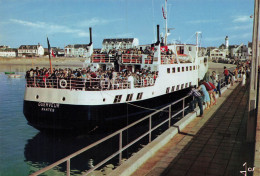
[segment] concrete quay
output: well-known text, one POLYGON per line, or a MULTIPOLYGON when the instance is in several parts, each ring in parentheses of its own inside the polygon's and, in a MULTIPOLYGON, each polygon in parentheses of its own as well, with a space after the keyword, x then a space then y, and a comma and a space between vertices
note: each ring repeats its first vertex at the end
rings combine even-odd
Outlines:
MULTIPOLYGON (((249 84, 243 87, 239 83, 235 83, 233 87, 225 88, 225 92, 218 99, 218 103, 204 112, 204 117, 194 117, 189 124, 182 128, 164 145, 152 154, 150 158, 146 158, 141 166, 134 166, 137 162, 141 163, 137 158, 131 159, 131 158, 110 174, 123 175, 144 176, 168 176, 166 175, 172 176, 176 175, 180 176, 189 175, 193 176, 202 175, 212 176, 221 175, 233 176, 242 175, 260 175, 259 166, 259 153, 259 132, 256 138, 256 143, 252 142, 250 143, 246 141, 248 109, 249 84), (122 172, 128 168, 131 168, 129 174, 122 172)), ((152 147, 148 145, 148 146, 144 148, 139 152, 151 152, 152 147)), ((132 157, 138 157, 138 153, 135 155, 132 157)), ((157 140, 155 143, 161 142, 157 140)), ((176 129, 176 127, 171 127, 176 129)))
MULTIPOLYGON (((178 175, 178 176, 185 175, 209 175, 222 175, 233 176, 242 175, 241 171, 245 171, 245 166, 243 166, 246 162, 247 168, 254 168, 254 159, 255 143, 246 143, 246 122, 248 114, 248 97, 249 93, 248 86, 243 87, 236 85, 228 89, 223 96, 218 99, 218 105, 213 106, 210 110, 206 111, 203 118, 197 118, 193 121, 177 135, 166 145, 162 148, 151 158, 138 169, 133 175, 148 175, 146 176, 167 175, 171 176, 178 175)), ((247 175, 253 174, 253 172, 247 172, 247 175)))

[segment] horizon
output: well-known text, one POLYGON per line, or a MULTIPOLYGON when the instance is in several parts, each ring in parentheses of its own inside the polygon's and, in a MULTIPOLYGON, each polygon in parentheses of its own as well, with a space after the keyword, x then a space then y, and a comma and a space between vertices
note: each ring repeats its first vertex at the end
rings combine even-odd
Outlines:
MULTIPOLYGON (((162 10, 164 4, 164 0, 133 0, 130 2, 126 0, 87 0, 89 1, 80 0, 76 1, 68 0, 60 1, 40 0, 36 1, 28 0, 12 0, 10 1, 0 0, 0 22, 0 45, 10 46, 12 48, 18 48, 22 45, 36 45, 39 43, 45 48, 47 48, 47 35, 52 47, 56 47, 63 48, 68 45, 89 43, 89 27, 92 27, 92 40, 95 48, 102 48, 103 39, 108 38, 138 38, 140 45, 150 44, 156 41, 156 25, 160 24, 160 34, 165 31, 162 10)), ((249 17, 254 14, 254 1, 250 0, 246 1, 242 0, 221 0, 217 1, 211 0, 196 0, 196 2, 189 0, 168 0, 168 28, 175 28, 168 37, 168 43, 179 40, 183 43, 196 43, 195 32, 201 31, 202 35, 200 43, 201 47, 218 47, 225 42, 225 37, 228 36, 230 45, 239 45, 242 43, 245 45, 252 41, 253 23, 253 18, 249 17)))

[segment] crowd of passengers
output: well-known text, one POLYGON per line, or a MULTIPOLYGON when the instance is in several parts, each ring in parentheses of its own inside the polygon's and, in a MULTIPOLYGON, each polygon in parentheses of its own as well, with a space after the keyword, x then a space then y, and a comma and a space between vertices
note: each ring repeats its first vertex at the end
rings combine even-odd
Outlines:
POLYGON ((86 68, 81 68, 73 70, 72 68, 58 69, 53 68, 52 74, 50 68, 41 68, 36 67, 36 69, 31 69, 27 71, 25 76, 27 81, 27 86, 39 87, 60 88, 88 90, 101 90, 121 89, 130 88, 130 83, 129 85, 128 79, 131 75, 133 77, 135 87, 142 87, 149 86, 153 85, 158 75, 158 72, 152 72, 145 69, 137 70, 134 73, 126 69, 116 72, 112 69, 108 69, 104 71, 101 68, 96 71, 91 71, 90 67, 86 68))
MULTIPOLYGON (((109 51, 103 50, 105 51, 99 50, 94 50, 93 54, 110 54, 114 56, 121 56, 123 54, 134 54, 138 55, 145 54, 153 56, 154 54, 154 49, 151 48, 151 47, 147 47, 143 50, 142 48, 138 49, 137 48, 125 49, 110 49, 109 51)), ((173 53, 174 52, 170 49, 166 50, 161 50, 161 54, 164 55, 172 55, 173 53)))

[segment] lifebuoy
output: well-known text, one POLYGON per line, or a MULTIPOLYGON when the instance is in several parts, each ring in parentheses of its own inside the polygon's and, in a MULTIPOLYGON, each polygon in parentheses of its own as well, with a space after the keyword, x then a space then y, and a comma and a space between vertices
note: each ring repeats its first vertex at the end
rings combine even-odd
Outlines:
POLYGON ((151 86, 152 85, 154 84, 154 79, 152 78, 151 77, 149 82, 151 86))
POLYGON ((61 79, 59 82, 60 87, 62 88, 66 88, 67 86, 67 81, 65 79, 61 79))

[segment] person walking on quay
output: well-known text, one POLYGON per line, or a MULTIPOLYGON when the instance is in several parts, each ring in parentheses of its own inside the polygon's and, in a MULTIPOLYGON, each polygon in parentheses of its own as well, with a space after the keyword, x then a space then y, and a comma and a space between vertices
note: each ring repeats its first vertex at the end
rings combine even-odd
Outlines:
POLYGON ((211 76, 210 77, 211 79, 210 80, 214 85, 216 88, 214 91, 219 94, 219 97, 221 97, 220 83, 218 79, 218 76, 215 71, 213 71, 211 76))
POLYGON ((189 91, 188 95, 192 95, 195 99, 190 103, 191 111, 194 111, 194 109, 197 102, 200 109, 200 116, 198 117, 203 117, 203 98, 201 94, 198 89, 195 88, 195 86, 192 86, 190 92, 189 91))
POLYGON ((229 72, 226 67, 225 65, 224 68, 224 73, 223 71, 225 78, 225 82, 227 86, 228 84, 229 76, 229 72))
POLYGON ((236 82, 237 82, 238 76, 238 67, 236 67, 233 72, 234 73, 236 82))
POLYGON ((241 85, 244 86, 245 86, 246 81, 246 77, 245 72, 242 72, 242 79, 241 77, 242 81, 241 85))

